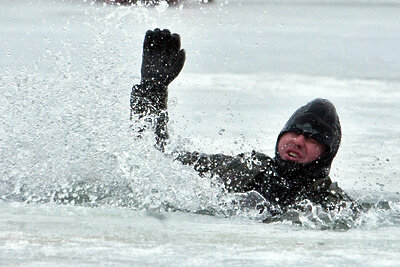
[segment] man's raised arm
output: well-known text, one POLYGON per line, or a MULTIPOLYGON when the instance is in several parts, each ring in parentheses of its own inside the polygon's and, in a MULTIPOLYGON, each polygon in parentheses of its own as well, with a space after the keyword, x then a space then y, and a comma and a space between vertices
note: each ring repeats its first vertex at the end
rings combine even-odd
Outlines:
POLYGON ((141 120, 143 119, 151 125, 156 135, 156 145, 162 152, 168 137, 167 127, 168 117, 167 109, 168 93, 168 86, 178 75, 182 69, 185 61, 185 51, 181 47, 179 34, 173 34, 167 29, 161 30, 157 28, 154 31, 150 30, 146 32, 143 47, 143 54, 141 70, 141 83, 137 85, 133 86, 131 96, 131 119, 141 120))
MULTIPOLYGON (((139 134, 147 128, 149 124, 156 135, 156 147, 163 151, 168 138, 167 125, 168 119, 167 106, 168 86, 178 75, 182 69, 185 61, 185 51, 180 48, 180 36, 177 34, 171 34, 169 30, 154 29, 146 32, 143 48, 143 58, 141 70, 141 83, 132 87, 131 102, 131 118, 145 123, 138 129, 139 134)), ((208 173, 221 177, 229 191, 243 192, 243 184, 247 183, 247 178, 244 174, 245 172, 249 176, 259 168, 247 169, 247 161, 241 156, 235 157, 221 154, 211 155, 203 154, 195 152, 183 152, 175 159, 186 165, 192 165, 197 172, 201 175, 208 173), (245 179, 238 177, 242 175, 245 179)))

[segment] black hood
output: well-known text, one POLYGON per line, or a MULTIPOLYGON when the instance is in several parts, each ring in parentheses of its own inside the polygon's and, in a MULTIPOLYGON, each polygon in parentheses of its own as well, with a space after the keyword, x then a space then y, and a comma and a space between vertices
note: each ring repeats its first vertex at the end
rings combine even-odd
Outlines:
POLYGON ((289 119, 278 136, 275 151, 275 158, 277 165, 277 170, 280 175, 295 178, 300 178, 308 180, 313 180, 327 176, 329 173, 332 162, 338 151, 341 140, 341 128, 339 119, 335 107, 329 100, 318 98, 299 108, 289 119), (305 164, 283 160, 278 153, 278 143, 283 134, 289 132, 293 132, 310 137, 322 144, 327 146, 327 152, 320 158, 310 163, 305 164))

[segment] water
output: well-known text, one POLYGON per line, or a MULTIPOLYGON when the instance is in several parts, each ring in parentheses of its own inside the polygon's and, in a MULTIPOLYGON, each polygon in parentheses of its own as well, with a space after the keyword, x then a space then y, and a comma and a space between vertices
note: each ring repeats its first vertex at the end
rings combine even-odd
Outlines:
POLYGON ((162 6, 155 8, 106 6, 78 1, 4 1, 0 2, 0 50, 2 54, 0 65, 0 174, 0 261, 1 265, 147 265, 360 265, 398 265, 400 237, 399 155, 400 129, 396 125, 400 118, 399 37, 400 21, 398 17, 400 5, 397 1, 313 2, 217 1, 211 5, 187 5, 170 9, 162 6), (168 28, 181 34, 183 46, 188 54, 182 74, 170 86, 170 152, 177 149, 213 153, 235 154, 254 149, 273 155, 276 137, 286 120, 297 107, 316 97, 326 97, 336 105, 343 127, 343 141, 331 172, 332 179, 360 202, 373 206, 347 227, 334 227, 346 214, 337 214, 324 222, 319 213, 301 215, 302 226, 289 221, 270 224, 258 223, 259 216, 250 210, 237 211, 231 201, 241 196, 226 195, 220 186, 200 177, 190 168, 173 161, 173 157, 159 153, 152 146, 153 138, 150 134, 135 142, 129 119, 129 99, 131 86, 140 80, 141 47, 145 31, 154 27, 168 28))

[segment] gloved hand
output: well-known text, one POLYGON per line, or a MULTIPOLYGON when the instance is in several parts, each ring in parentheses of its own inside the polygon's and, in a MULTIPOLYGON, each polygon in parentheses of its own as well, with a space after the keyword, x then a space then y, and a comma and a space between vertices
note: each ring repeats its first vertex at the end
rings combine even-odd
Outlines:
POLYGON ((141 83, 147 87, 150 85, 160 85, 167 87, 178 75, 182 69, 185 61, 185 51, 181 49, 180 36, 177 34, 173 34, 167 29, 161 30, 157 28, 153 31, 149 30, 146 33, 143 46, 143 56, 141 70, 141 83))

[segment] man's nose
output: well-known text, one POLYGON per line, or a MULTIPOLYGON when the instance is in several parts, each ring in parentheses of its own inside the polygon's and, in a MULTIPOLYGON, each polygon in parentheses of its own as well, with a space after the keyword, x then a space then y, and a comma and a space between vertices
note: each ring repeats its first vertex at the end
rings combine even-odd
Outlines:
POLYGON ((293 140, 294 144, 299 147, 300 147, 304 146, 305 142, 305 138, 304 135, 302 135, 300 134, 296 136, 293 140))

